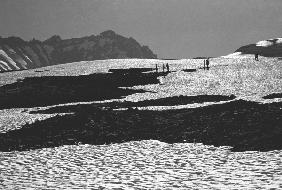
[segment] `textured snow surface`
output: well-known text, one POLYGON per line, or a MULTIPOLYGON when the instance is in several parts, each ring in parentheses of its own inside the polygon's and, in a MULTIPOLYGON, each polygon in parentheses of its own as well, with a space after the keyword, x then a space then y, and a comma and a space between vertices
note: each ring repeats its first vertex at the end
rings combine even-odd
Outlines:
MULTIPOLYGON (((142 141, 98 146, 94 145, 76 145, 20 152, 0 152, 0 189, 113 189, 228 189, 282 189, 282 151, 231 153, 228 147, 216 147, 199 144, 182 143, 168 144, 154 140, 142 141)), ((173 72, 165 77, 160 78, 161 84, 132 87, 152 91, 152 92, 129 95, 122 100, 138 101, 148 99, 154 99, 180 95, 201 95, 205 94, 226 95, 235 94, 237 98, 261 102, 273 102, 282 100, 278 98, 267 100, 262 99, 263 96, 273 93, 281 93, 282 89, 281 74, 282 68, 281 59, 261 58, 259 62, 247 57, 243 59, 231 58, 212 58, 209 71, 200 69, 203 65, 203 60, 196 59, 174 60, 142 60, 138 59, 124 60, 108 60, 74 63, 52 66, 31 70, 6 73, 0 73, 0 86, 14 82, 18 79, 35 76, 68 76, 86 75, 97 72, 106 72, 111 68, 149 67, 154 68, 157 63, 160 71, 162 64, 169 63, 173 72), (198 71, 190 73, 181 70, 194 68, 198 71)), ((31 114, 27 111, 37 108, 27 109, 20 108, 16 109, 0 110, 0 128, 2 133, 19 128, 25 123, 32 122, 36 119, 45 119, 54 115, 31 114)), ((208 105, 214 102, 199 104, 183 105, 179 107, 148 107, 143 109, 177 109, 187 107, 195 107, 208 105)))
POLYGON ((24 124, 31 123, 32 123, 37 120, 43 120, 54 116, 58 114, 29 114, 29 111, 38 109, 28 109, 20 108, 16 108, 14 109, 8 109, 0 110, 0 133, 4 133, 8 131, 15 130, 21 128, 24 124))
POLYGON ((145 141, 134 141, 126 143, 96 146, 90 145, 77 145, 21 152, 0 153, 0 188, 5 189, 113 189, 215 189, 277 189, 282 188, 282 170, 281 166, 282 156, 282 151, 233 153, 229 151, 228 147, 221 147, 205 146, 201 144, 193 144, 189 143, 177 144, 168 144, 153 140, 147 140, 145 141))
POLYGON ((250 58, 248 59, 254 58, 254 55, 252 54, 242 54, 242 52, 235 52, 230 54, 229 54, 225 56, 221 56, 221 58, 230 58, 239 59, 243 59, 250 58))

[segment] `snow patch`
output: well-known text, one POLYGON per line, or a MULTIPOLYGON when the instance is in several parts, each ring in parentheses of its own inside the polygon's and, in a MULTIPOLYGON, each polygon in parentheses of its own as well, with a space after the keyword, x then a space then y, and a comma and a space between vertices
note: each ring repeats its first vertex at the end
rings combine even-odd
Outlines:
POLYGON ((252 58, 255 56, 252 54, 242 54, 242 52, 234 52, 236 53, 232 53, 225 56, 221 56, 221 58, 233 58, 236 59, 234 58, 239 59, 248 58, 252 58))
POLYGON ((41 65, 42 67, 42 65, 38 56, 32 49, 31 47, 27 46, 26 45, 23 49, 33 58, 34 61, 35 59, 35 64, 40 67, 41 65))
POLYGON ((273 45, 274 43, 270 41, 266 40, 262 40, 264 41, 260 41, 256 43, 256 46, 264 47, 268 47, 273 45))
POLYGON ((277 39, 276 43, 281 44, 282 42, 282 38, 277 38, 277 39))
POLYGON ((16 70, 20 70, 20 69, 13 60, 13 59, 8 56, 5 51, 1 50, 0 51, 0 55, 4 56, 6 59, 7 61, 8 59, 9 64, 13 65, 16 69, 16 70))
POLYGON ((0 70, 3 71, 7 71, 7 70, 11 69, 6 62, 2 61, 0 61, 0 70), (7 69, 8 67, 9 69, 7 69))
POLYGON ((265 47, 273 46, 275 44, 281 44, 282 42, 282 38, 274 38, 276 39, 272 39, 260 41, 256 43, 256 46, 265 47))

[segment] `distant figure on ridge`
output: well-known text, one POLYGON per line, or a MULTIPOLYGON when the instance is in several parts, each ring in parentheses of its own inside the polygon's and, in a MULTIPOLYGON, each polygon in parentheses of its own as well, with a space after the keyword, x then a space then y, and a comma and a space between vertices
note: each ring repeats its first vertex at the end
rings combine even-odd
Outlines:
POLYGON ((205 71, 206 65, 206 60, 204 58, 204 67, 203 67, 205 71))
POLYGON ((167 72, 169 72, 169 65, 170 64, 166 63, 167 72))
POLYGON ((163 74, 165 71, 165 65, 163 63, 163 74))
POLYGON ((156 63, 156 68, 155 66, 156 69, 157 74, 158 72, 158 65, 156 63))
POLYGON ((208 71, 209 69, 209 58, 207 58, 206 63, 206 67, 208 71))
POLYGON ((258 61, 258 54, 255 54, 255 60, 258 61))

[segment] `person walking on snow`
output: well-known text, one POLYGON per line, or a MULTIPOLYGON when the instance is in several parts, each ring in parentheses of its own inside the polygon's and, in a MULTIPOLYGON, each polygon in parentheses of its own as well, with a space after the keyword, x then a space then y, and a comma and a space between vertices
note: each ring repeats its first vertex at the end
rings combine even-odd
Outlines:
POLYGON ((255 60, 258 61, 258 54, 255 54, 255 60))
POLYGON ((170 64, 166 63, 167 72, 169 72, 169 65, 170 64))
POLYGON ((207 58, 206 63, 207 70, 209 70, 209 58, 207 58))

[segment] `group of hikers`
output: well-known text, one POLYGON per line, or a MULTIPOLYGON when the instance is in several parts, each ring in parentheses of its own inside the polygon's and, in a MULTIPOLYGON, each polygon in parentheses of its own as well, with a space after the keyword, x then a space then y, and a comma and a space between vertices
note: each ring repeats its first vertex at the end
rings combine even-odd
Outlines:
MULTIPOLYGON (((206 69, 209 70, 210 66, 209 68, 210 62, 209 58, 205 59, 204 60, 204 65, 203 69, 206 70, 206 69)), ((171 71, 169 69, 169 65, 167 62, 166 64, 162 64, 162 68, 164 73, 166 69, 166 73, 167 72, 171 71)), ((258 56, 260 55, 256 54, 255 55, 255 60, 258 61, 258 56)), ((157 73, 158 71, 158 64, 157 63, 155 68, 157 73)))
MULTIPOLYGON (((165 72, 166 69, 166 73, 167 72, 171 71, 169 69, 169 64, 167 63, 162 65, 163 72, 165 72)), ((158 64, 154 65, 156 66, 155 69, 156 67, 156 72, 158 72, 158 64)))
POLYGON ((209 66, 210 62, 208 57, 207 59, 204 60, 204 71, 205 69, 209 70, 209 66))

